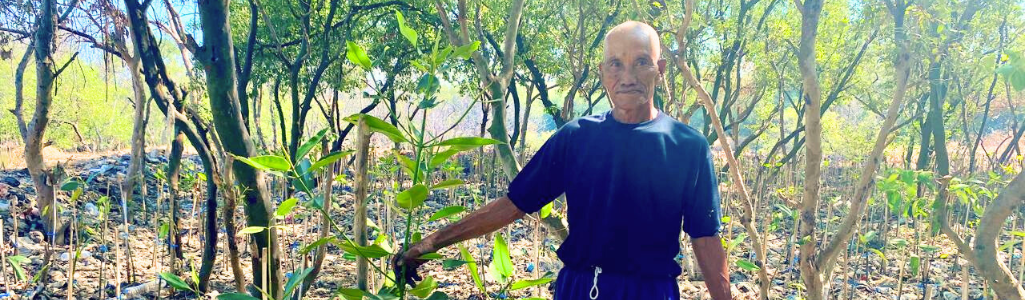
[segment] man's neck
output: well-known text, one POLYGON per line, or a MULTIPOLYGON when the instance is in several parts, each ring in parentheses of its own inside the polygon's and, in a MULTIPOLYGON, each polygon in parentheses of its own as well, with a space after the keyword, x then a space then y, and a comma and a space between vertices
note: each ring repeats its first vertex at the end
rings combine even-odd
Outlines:
POLYGON ((658 115, 658 111, 653 106, 649 105, 641 108, 631 110, 620 108, 613 108, 612 113, 613 118, 620 123, 629 124, 637 124, 655 119, 658 115))

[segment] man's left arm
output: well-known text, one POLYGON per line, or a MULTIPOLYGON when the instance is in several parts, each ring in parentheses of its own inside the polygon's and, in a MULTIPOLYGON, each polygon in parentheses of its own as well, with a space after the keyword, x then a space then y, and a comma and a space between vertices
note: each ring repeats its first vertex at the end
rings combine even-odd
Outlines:
POLYGON ((727 300, 732 298, 727 265, 726 255, 720 237, 716 235, 704 237, 690 239, 692 240, 693 251, 700 269, 703 275, 706 286, 713 300, 727 300))
POLYGON ((705 280, 705 284, 714 300, 727 300, 732 298, 726 254, 719 235, 721 227, 720 197, 715 173, 715 169, 711 152, 707 144, 702 144, 693 155, 693 166, 697 173, 688 199, 685 203, 685 210, 683 224, 683 229, 691 238, 694 254, 705 280))

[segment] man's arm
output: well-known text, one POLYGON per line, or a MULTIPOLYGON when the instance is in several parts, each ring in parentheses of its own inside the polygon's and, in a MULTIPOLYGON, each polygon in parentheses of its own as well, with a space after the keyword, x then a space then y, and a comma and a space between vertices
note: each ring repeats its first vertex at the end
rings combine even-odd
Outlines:
POLYGON ((704 277, 705 283, 711 295, 714 300, 725 300, 732 299, 725 251, 722 245, 721 238, 717 235, 697 238, 692 239, 692 244, 697 262, 704 277))
POLYGON ((474 211, 459 221, 429 235, 418 243, 410 247, 407 251, 396 257, 395 267, 396 275, 400 274, 403 267, 407 268, 406 272, 407 278, 416 276, 416 269, 424 262, 418 258, 424 254, 434 252, 447 246, 492 232, 505 226, 523 217, 525 213, 515 206, 508 197, 502 197, 474 211))

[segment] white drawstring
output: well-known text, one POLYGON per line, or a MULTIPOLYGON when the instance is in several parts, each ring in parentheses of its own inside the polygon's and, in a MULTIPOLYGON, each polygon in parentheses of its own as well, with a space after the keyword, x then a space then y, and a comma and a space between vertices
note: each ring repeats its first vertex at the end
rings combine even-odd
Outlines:
POLYGON ((590 298, 590 299, 595 300, 598 298, 599 292, 597 284, 598 284, 598 277, 602 272, 602 271, 601 267, 595 267, 595 271, 593 280, 593 284, 589 294, 590 298))

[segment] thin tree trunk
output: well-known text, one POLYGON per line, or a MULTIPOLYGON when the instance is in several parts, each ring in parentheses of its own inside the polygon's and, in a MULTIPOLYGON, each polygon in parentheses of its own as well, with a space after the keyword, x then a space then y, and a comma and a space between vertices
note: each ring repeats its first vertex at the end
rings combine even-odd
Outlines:
MULTIPOLYGON (((229 9, 225 1, 215 0, 199 1, 200 19, 205 44, 202 48, 204 54, 200 56, 207 74, 207 89, 216 130, 226 151, 234 156, 251 157, 258 155, 242 118, 241 108, 237 94, 234 51, 229 22, 229 9)), ((280 250, 278 246, 277 231, 271 228, 276 224, 273 215, 273 208, 265 182, 263 174, 252 167, 240 162, 235 162, 232 167, 236 179, 243 192, 246 203, 247 225, 268 228, 269 234, 256 234, 251 236, 256 248, 253 257, 254 282, 258 283, 260 288, 276 299, 282 298, 280 266, 280 250), (262 266, 267 266, 267 274, 263 273, 262 266)))
MULTIPOLYGON (((133 129, 131 141, 131 152, 127 177, 121 188, 125 191, 124 195, 128 197, 127 201, 131 202, 134 197, 134 192, 137 186, 145 183, 143 170, 145 162, 145 142, 146 114, 149 101, 146 95, 144 79, 142 74, 139 56, 136 55, 131 57, 126 57, 125 62, 131 76, 132 86, 135 105, 134 110, 133 124, 133 129)), ((176 253, 181 254, 180 248, 176 253)))
POLYGON ((31 122, 26 126, 25 143, 25 155, 26 165, 36 191, 36 204, 43 220, 46 239, 51 243, 60 244, 64 243, 63 233, 54 232, 63 226, 57 226, 54 185, 57 184, 53 174, 45 170, 45 165, 42 150, 45 143, 43 137, 49 123, 49 115, 54 95, 54 82, 58 73, 55 69, 52 50, 55 39, 55 30, 57 26, 56 4, 55 0, 42 0, 33 44, 36 68, 36 104, 31 122))
POLYGON ((235 213, 237 205, 237 200, 238 192, 235 188, 233 174, 231 167, 233 164, 233 158, 227 156, 222 164, 221 178, 219 184, 222 186, 224 202, 223 212, 222 212, 225 225, 226 240, 228 252, 228 256, 234 279, 234 284, 237 291, 244 292, 245 282, 245 276, 242 269, 237 241, 235 217, 235 213))
POLYGON ((817 243, 815 239, 816 217, 819 199, 820 177, 822 158, 821 136, 822 130, 821 119, 821 88, 818 80, 815 45, 820 14, 822 7, 822 0, 805 0, 803 6, 799 7, 802 17, 801 37, 798 55, 798 64, 802 79, 804 92, 802 96, 805 104, 805 122, 806 138, 805 157, 806 161, 804 171, 805 178, 801 208, 801 223, 798 236, 801 242, 800 251, 800 264, 801 276, 807 289, 807 298, 811 300, 818 300, 825 299, 828 291, 827 282, 820 275, 820 266, 813 260, 817 243))
MULTIPOLYGON (((756 263, 759 267, 758 273, 760 294, 760 299, 768 299, 769 288, 771 283, 767 273, 765 242, 754 225, 755 214, 752 197, 741 173, 741 167, 732 152, 732 148, 726 139, 718 139, 725 154, 733 184, 737 190, 742 204, 743 214, 740 221, 751 238, 752 247, 757 256, 756 263)), ((714 101, 691 71, 684 58, 680 56, 675 58, 678 66, 688 85, 696 90, 699 98, 709 115, 716 133, 722 136, 726 136, 722 125, 716 111, 714 101)), ((681 47, 685 47, 687 43, 685 39, 687 30, 692 19, 693 0, 686 0, 685 16, 683 23, 677 31, 677 40, 681 47)))

